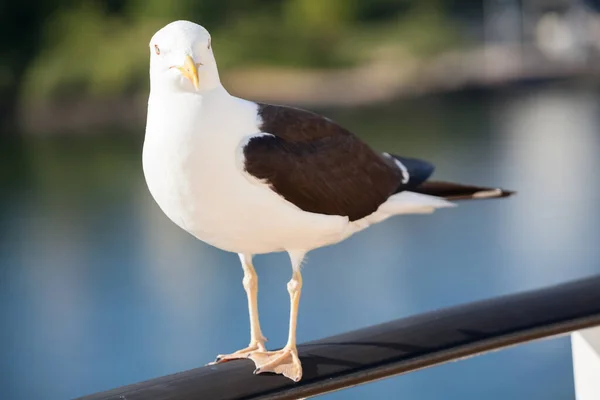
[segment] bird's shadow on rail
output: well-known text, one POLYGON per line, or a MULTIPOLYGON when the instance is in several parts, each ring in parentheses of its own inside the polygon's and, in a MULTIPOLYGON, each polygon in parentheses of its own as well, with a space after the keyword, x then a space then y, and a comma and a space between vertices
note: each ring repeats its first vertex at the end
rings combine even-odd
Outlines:
POLYGON ((411 358, 418 355, 426 353, 428 349, 422 346, 400 343, 378 342, 326 342, 328 343, 310 344, 302 345, 298 346, 299 353, 303 368, 303 380, 307 381, 312 378, 322 378, 324 374, 335 374, 364 368, 368 365, 383 363, 388 360, 404 356, 411 358), (357 357, 361 352, 363 356, 357 357))

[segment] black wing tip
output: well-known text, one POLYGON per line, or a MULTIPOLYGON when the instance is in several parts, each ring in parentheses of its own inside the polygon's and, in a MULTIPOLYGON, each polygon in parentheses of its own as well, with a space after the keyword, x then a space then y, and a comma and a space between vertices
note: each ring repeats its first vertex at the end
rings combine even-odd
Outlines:
POLYGON ((474 192, 471 196, 471 198, 476 199, 498 198, 502 198, 509 197, 516 194, 516 191, 501 189, 503 188, 482 188, 481 190, 474 192))
POLYGON ((427 181, 417 187, 415 191, 424 194, 432 195, 444 198, 451 201, 454 200, 466 200, 483 199, 504 198, 516 194, 515 191, 498 188, 494 188, 459 184, 450 182, 438 181, 427 181))

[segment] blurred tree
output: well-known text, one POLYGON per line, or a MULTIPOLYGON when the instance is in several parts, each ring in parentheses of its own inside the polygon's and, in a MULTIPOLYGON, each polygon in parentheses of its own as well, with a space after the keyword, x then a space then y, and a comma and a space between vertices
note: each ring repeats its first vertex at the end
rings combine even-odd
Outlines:
POLYGON ((73 2, 69 0, 55 0, 46 2, 0 1, 0 130, 12 130, 15 122, 15 109, 17 105, 17 100, 23 77, 31 60, 35 59, 41 48, 40 41, 45 19, 62 6, 67 6, 73 2))
POLYGON ((185 19, 199 22, 212 32, 220 68, 272 65, 300 68, 340 67, 366 62, 385 53, 378 52, 378 48, 396 48, 426 56, 458 42, 455 28, 448 20, 448 7, 439 0, 195 0, 164 1, 160 0, 80 0, 42 0, 38 1, 5 1, 0 4, 0 39, 2 46, 0 61, 0 116, 5 124, 13 113, 19 96, 25 106, 32 101, 51 101, 56 98, 79 96, 110 96, 139 93, 147 87, 148 40, 155 31, 172 20, 185 19))

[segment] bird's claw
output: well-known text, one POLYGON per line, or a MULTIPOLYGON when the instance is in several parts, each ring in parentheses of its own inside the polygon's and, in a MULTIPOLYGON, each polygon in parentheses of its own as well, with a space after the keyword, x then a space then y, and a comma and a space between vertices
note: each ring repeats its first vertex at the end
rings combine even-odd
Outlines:
POLYGON ((260 342, 256 341, 258 342, 253 342, 247 347, 230 354, 223 354, 217 355, 216 360, 206 365, 213 365, 237 359, 245 359, 250 357, 252 353, 259 351, 260 352, 265 352, 266 350, 264 342, 260 342))
POLYGON ((277 351, 256 351, 248 356, 254 361, 256 368, 253 374, 259 374, 269 372, 281 374, 297 383, 302 377, 302 368, 301 363, 298 357, 296 347, 284 348, 277 351))

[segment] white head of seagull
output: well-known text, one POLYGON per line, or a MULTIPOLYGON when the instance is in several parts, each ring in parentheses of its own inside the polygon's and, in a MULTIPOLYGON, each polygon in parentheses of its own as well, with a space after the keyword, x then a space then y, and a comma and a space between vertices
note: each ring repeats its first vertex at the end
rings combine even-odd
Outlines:
POLYGON ((149 44, 150 52, 150 75, 151 91, 167 92, 203 92, 221 86, 217 66, 213 54, 210 34, 203 26, 187 21, 175 21, 160 29, 152 38, 149 44))

